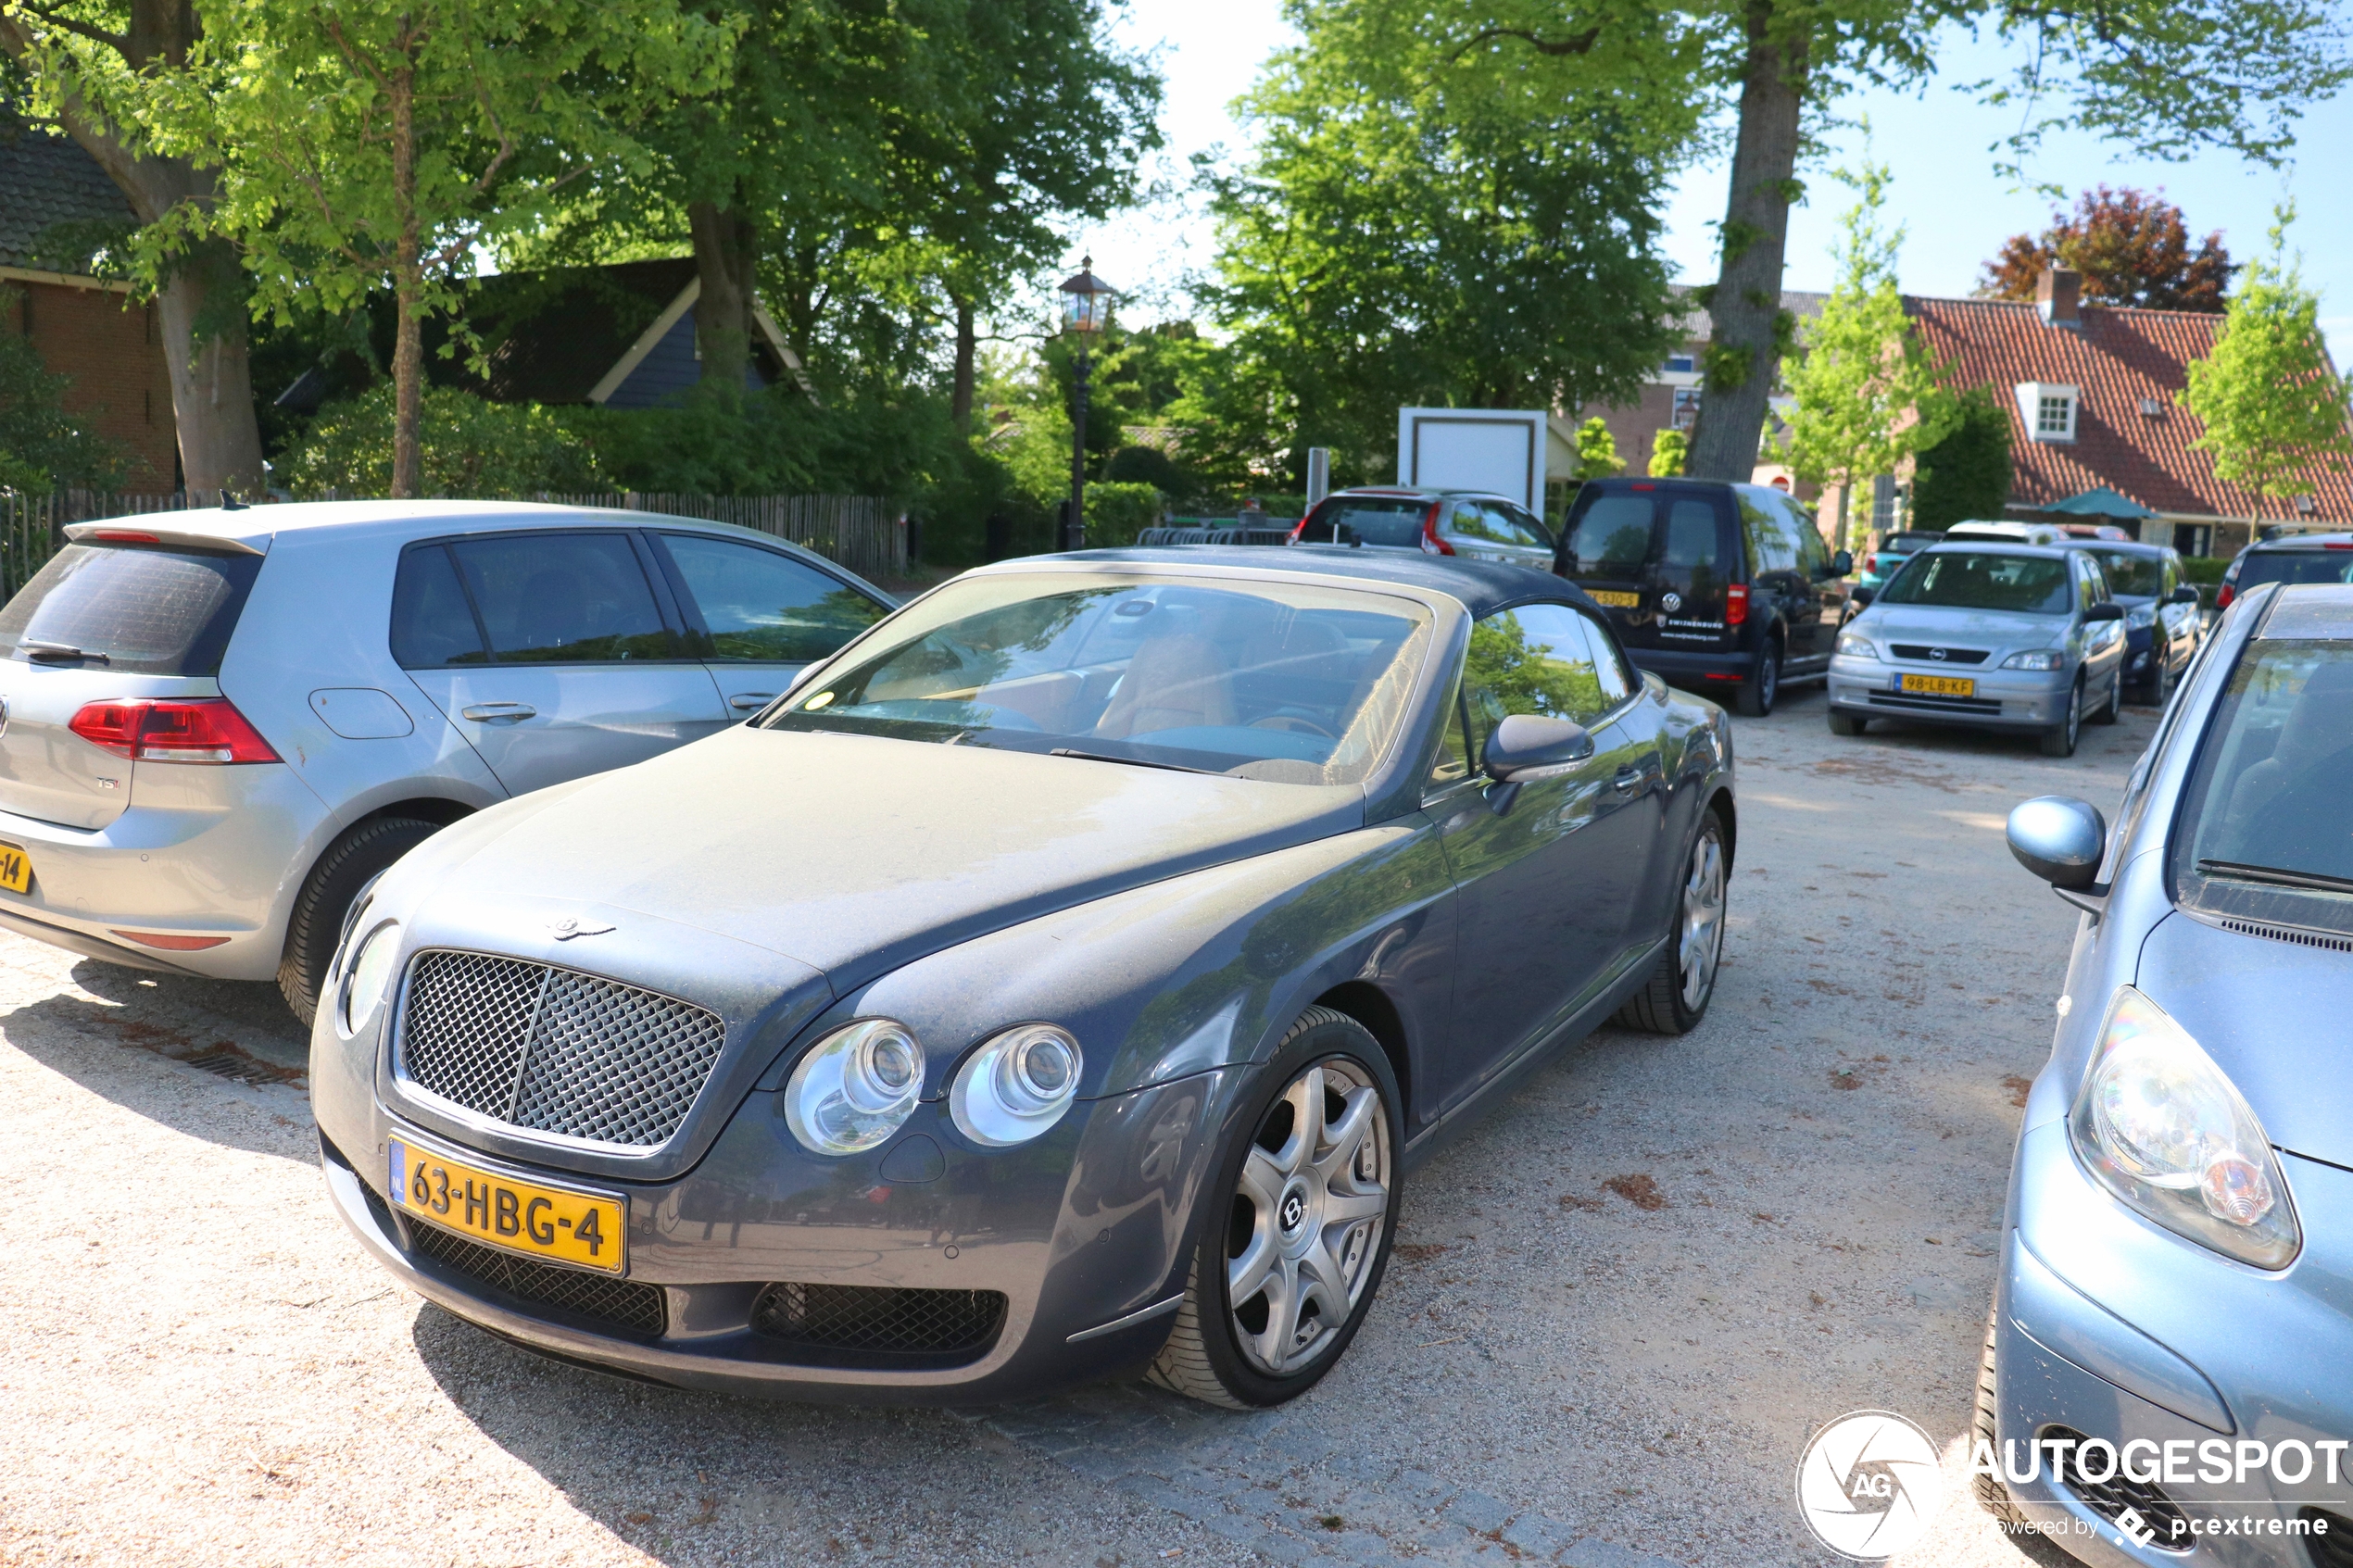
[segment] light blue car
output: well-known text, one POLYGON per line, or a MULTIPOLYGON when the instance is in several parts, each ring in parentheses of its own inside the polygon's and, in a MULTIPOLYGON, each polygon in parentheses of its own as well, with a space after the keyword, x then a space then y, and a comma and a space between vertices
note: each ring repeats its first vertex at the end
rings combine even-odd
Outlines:
POLYGON ((1978 1414, 1980 1500, 2014 1524, 2035 1526, 2085 1562, 2269 1564, 2327 1568, 2353 1562, 2353 1073, 2347 1073, 2347 1010, 2353 1003, 2353 586, 2264 586, 2234 605, 2195 664, 2132 779, 2112 831, 2089 804, 2053 796, 2021 804, 2008 822, 2013 854, 2082 910, 2052 1056, 2029 1094, 2014 1169, 1978 1414))

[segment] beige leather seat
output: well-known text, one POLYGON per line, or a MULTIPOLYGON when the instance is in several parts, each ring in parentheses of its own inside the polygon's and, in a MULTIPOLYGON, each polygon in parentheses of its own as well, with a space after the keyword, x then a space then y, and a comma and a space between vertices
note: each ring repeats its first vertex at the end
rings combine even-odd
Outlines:
POLYGON ((1236 721, 1231 679, 1225 657, 1205 638, 1188 633, 1151 637, 1139 645, 1093 733, 1114 739, 1176 728, 1230 725, 1236 721))

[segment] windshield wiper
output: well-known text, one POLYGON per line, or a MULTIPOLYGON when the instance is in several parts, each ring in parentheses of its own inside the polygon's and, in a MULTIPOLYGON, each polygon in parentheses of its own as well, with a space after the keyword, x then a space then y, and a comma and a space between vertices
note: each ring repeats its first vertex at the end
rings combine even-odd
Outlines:
POLYGON ((2317 873, 2234 862, 2201 859, 2196 863, 2196 871, 2203 875, 2305 890, 2353 894, 2353 880, 2317 873))
POLYGON ((1162 761, 1149 760, 1133 757, 1107 754, 1074 748, 1057 747, 1050 750, 1049 755, 1108 762, 1213 776, 1227 776, 1216 771, 1162 761))
POLYGON ((27 640, 19 644, 29 661, 47 663, 83 662, 111 663, 109 656, 103 651, 87 651, 70 645, 39 640, 27 640))

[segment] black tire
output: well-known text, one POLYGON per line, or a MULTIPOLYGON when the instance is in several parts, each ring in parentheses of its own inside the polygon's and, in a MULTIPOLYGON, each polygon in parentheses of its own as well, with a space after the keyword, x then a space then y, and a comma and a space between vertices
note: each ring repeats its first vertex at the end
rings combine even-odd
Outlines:
POLYGON ((2040 750, 2045 757, 2067 758, 2073 756, 2080 734, 2083 693, 2082 682, 2079 679, 2071 688, 2066 717, 2060 723, 2042 730, 2039 738, 2040 750))
POLYGON ((1687 863, 1668 944, 1643 986, 1622 1006, 1617 1017, 1624 1025, 1660 1034, 1681 1035, 1695 1027, 1705 1015, 1719 969, 1730 858, 1721 818, 1712 807, 1705 814, 1687 863), (1704 907, 1705 895, 1701 884, 1712 879, 1715 906, 1704 932, 1692 930, 1695 903, 1704 907), (1686 972, 1687 961, 1700 963, 1703 972, 1694 987, 1686 972), (1705 944, 1704 949, 1686 954, 1685 948, 1695 937, 1705 944), (1705 871, 1711 851, 1715 859, 1711 879, 1705 871))
MULTIPOLYGON (((1353 1018, 1317 1006, 1301 1015, 1260 1074, 1202 1192, 1193 1257, 1185 1294, 1168 1340, 1146 1374, 1148 1382, 1221 1408, 1242 1410, 1277 1406, 1313 1387, 1343 1355, 1378 1293, 1396 1231, 1402 1171, 1402 1099, 1390 1064, 1378 1041, 1353 1018), (1245 1350, 1228 1296, 1228 1267, 1239 1225, 1255 1226, 1258 1206, 1241 1188, 1243 1171, 1253 1148, 1265 1152, 1269 1128, 1290 1129, 1296 1118, 1288 1093, 1313 1068, 1337 1070, 1376 1092, 1382 1141, 1377 1148, 1387 1206, 1373 1222, 1369 1255, 1346 1248, 1360 1262, 1353 1303, 1337 1329, 1325 1329, 1312 1355, 1288 1374, 1272 1375, 1245 1350)), ((1362 1154, 1346 1161, 1342 1175, 1354 1184, 1362 1154)), ((1241 1304, 1245 1311, 1261 1298, 1255 1292, 1241 1304)))
POLYGON ((406 853, 439 831, 439 824, 414 819, 383 818, 361 822, 334 842, 315 865, 294 906, 277 979, 280 990, 296 1016, 307 1027, 312 1023, 347 912, 361 891, 406 853))
POLYGON ((1851 737, 1863 735, 1867 732, 1869 721, 1866 716, 1847 713, 1832 708, 1827 715, 1831 733, 1836 735, 1851 737))
MULTIPOLYGON (((1977 1383, 1972 1438, 1982 1441, 1998 1461, 2000 1453, 1996 1416, 1998 1397, 1996 1376, 1995 1340, 1996 1319, 1995 1310, 1989 1311, 1977 1383)), ((2016 1528, 2025 1526, 2026 1518, 1999 1476, 1982 1474, 1972 1476, 1971 1491, 1979 1505, 2005 1524, 2016 1528)))
POLYGON ((1744 717, 1766 717, 1771 713, 1780 690, 1783 646, 1778 638, 1768 638, 1755 673, 1737 688, 1735 696, 1736 710, 1744 717))

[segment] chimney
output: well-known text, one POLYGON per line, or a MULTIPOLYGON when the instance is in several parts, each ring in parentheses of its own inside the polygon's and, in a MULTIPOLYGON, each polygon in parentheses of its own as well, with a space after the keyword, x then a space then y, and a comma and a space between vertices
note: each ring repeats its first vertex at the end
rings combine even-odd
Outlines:
POLYGON ((2077 330, 2081 327, 2080 303, 2082 277, 2079 271, 2068 268, 2047 267, 2039 273, 2036 284, 2036 301, 2038 309, 2045 324, 2077 330))

